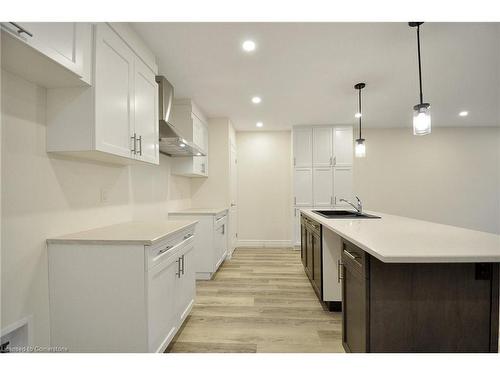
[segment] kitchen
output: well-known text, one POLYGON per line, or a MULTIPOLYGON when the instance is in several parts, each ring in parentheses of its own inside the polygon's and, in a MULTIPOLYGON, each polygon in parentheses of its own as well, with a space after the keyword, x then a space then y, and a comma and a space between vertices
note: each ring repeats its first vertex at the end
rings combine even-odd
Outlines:
POLYGON ((391 23, 348 23, 2 22, 2 168, 2 351, 27 351, 34 346, 73 353, 331 353, 498 352, 500 232, 500 73, 499 23, 397 22, 391 23))

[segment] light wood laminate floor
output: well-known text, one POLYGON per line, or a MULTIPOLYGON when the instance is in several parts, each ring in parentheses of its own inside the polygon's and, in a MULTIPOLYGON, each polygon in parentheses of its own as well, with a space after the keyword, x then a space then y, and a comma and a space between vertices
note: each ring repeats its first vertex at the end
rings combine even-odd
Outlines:
POLYGON ((332 313, 324 310, 318 300, 304 272, 300 257, 300 252, 292 249, 263 249, 237 248, 233 254, 233 258, 223 264, 211 281, 197 281, 197 293, 192 313, 168 348, 166 352, 238 352, 242 353, 263 352, 343 352, 341 341, 341 313, 332 313))

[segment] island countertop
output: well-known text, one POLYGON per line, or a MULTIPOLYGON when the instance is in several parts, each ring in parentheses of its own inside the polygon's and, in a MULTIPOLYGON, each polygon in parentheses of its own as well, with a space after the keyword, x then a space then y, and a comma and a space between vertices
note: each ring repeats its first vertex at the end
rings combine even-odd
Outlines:
POLYGON ((329 219, 315 213, 311 210, 303 209, 302 213, 314 220, 383 262, 390 263, 463 263, 500 262, 500 235, 404 217, 374 212, 368 212, 382 217, 379 219, 349 219, 345 218, 329 219))
POLYGON ((196 220, 157 220, 153 221, 133 221, 102 227, 85 231, 69 234, 55 238, 47 239, 47 244, 54 243, 103 243, 152 245, 162 240, 166 237, 181 231, 197 223, 196 220))

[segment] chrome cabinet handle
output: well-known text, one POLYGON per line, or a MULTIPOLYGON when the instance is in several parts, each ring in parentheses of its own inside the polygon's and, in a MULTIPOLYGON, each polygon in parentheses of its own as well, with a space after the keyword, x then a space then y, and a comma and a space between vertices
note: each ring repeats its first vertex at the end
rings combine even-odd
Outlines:
POLYGON ((184 236, 184 240, 186 240, 192 237, 194 235, 190 233, 191 234, 188 234, 184 236))
POLYGON ((297 201, 295 196, 294 199, 294 205, 296 205, 296 201, 297 201))
POLYGON ((136 133, 134 133, 134 134, 131 138, 132 141, 133 139, 133 147, 131 151, 135 154, 133 155, 137 154, 136 146, 137 140, 136 133))
POLYGON ((181 258, 179 257, 176 262, 177 262, 178 266, 178 272, 177 270, 176 275, 179 279, 181 276, 181 268, 180 266, 181 258))
POLYGON ((332 165, 333 165, 333 158, 331 155, 329 159, 329 164, 332 165))
POLYGON ((296 166, 296 159, 294 156, 293 161, 293 165, 296 166))
POLYGON ((333 198, 331 195, 330 200, 330 205, 334 204, 333 203, 333 198))
POLYGON ((336 155, 333 159, 333 164, 335 167, 336 163, 336 155))
POLYGON ((337 202, 337 198, 335 195, 334 199, 334 203, 336 206, 337 202))
POLYGON ((138 137, 139 145, 139 150, 138 152, 141 157, 142 155, 142 136, 140 136, 138 137))
POLYGON ((341 275, 342 269, 342 264, 340 258, 337 262, 338 279, 338 283, 340 283, 343 278, 342 273, 341 275))
POLYGON ((344 250, 344 253, 353 260, 355 260, 361 257, 357 256, 356 256, 349 252, 350 251, 344 250))
POLYGON ((181 268, 182 275, 184 275, 185 267, 185 254, 183 254, 181 258, 182 262, 182 270, 181 268))
POLYGON ((158 255, 162 254, 171 249, 172 247, 173 246, 169 246, 165 247, 166 248, 160 250, 158 253, 158 255))
POLYGON ((225 233, 225 224, 223 224, 222 227, 222 233, 220 234, 224 235, 225 233))
POLYGON ((20 26, 20 25, 14 22, 8 22, 18 29, 17 34, 18 32, 18 36, 19 35, 23 33, 27 34, 28 36, 33 37, 33 34, 24 28, 20 26))

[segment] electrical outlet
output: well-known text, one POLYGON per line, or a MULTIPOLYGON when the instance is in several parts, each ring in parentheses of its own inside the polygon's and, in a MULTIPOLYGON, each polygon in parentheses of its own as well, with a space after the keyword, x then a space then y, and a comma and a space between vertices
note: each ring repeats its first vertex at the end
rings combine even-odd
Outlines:
POLYGON ((101 203, 107 203, 109 199, 109 193, 108 189, 102 188, 101 187, 100 194, 100 199, 101 203))

